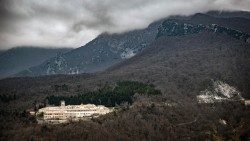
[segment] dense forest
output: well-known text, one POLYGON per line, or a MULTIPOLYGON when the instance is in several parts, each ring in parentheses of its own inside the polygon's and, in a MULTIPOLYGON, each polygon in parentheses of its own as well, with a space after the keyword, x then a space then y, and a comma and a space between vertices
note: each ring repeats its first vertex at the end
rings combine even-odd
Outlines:
POLYGON ((113 89, 112 87, 107 85, 97 91, 89 92, 80 92, 76 95, 72 96, 54 96, 54 95, 47 97, 48 103, 51 105, 59 105, 61 100, 65 100, 66 104, 74 105, 78 105, 82 103, 85 104, 89 103, 96 104, 104 105, 108 107, 113 107, 122 103, 127 102, 132 105, 132 102, 134 94, 141 94, 154 95, 161 94, 161 90, 156 90, 153 85, 149 84, 139 83, 141 82, 129 81, 121 81, 123 82, 118 82, 116 86, 113 89))
POLYGON ((0 97, 0 101, 3 102, 8 102, 14 100, 16 100, 17 99, 15 94, 11 95, 1 94, 0 97))

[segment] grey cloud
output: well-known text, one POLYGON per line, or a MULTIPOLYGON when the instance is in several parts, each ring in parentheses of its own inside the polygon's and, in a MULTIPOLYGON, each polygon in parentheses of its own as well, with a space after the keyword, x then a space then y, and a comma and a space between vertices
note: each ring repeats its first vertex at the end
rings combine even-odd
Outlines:
POLYGON ((250 0, 170 0, 38 0, 0 0, 0 48, 8 48, 16 46, 28 45, 37 46, 72 47, 78 47, 86 43, 103 32, 118 33, 135 29, 144 28, 154 21, 172 15, 189 15, 198 12, 205 12, 211 10, 241 10, 250 11, 250 0))

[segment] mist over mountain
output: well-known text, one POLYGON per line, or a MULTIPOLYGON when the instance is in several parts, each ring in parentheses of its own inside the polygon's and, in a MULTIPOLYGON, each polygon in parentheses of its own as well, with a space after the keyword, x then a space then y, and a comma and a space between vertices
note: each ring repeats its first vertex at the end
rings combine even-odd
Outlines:
POLYGON ((224 18, 232 18, 232 17, 236 18, 238 17, 243 18, 250 19, 250 13, 247 11, 230 11, 232 12, 228 11, 210 11, 205 14, 207 14, 215 17, 224 18))
MULTIPOLYGON (((102 71, 115 64, 132 57, 140 52, 146 48, 162 33, 157 30, 162 28, 161 24, 163 20, 161 20, 151 24, 147 29, 137 30, 120 34, 108 34, 106 33, 99 36, 84 46, 73 50, 67 53, 59 55, 44 62, 40 65, 33 67, 23 71, 15 76, 37 76, 41 75, 64 74, 69 74, 90 73, 102 71)), ((186 17, 180 17, 176 18, 179 19, 186 24, 181 27, 184 32, 188 32, 183 28, 188 28, 188 24, 194 24, 199 26, 195 29, 189 30, 190 32, 194 32, 199 33, 201 29, 206 28, 205 26, 210 26, 210 30, 219 30, 216 32, 224 32, 233 36, 238 36, 234 38, 244 38, 245 42, 249 38, 250 28, 250 20, 245 18, 232 16, 227 18, 220 18, 211 16, 206 14, 199 13, 192 16, 186 17), (198 25, 200 24, 204 26, 198 25)), ((171 36, 173 34, 168 34, 171 36)), ((172 33, 168 31, 168 33, 172 33)))
POLYGON ((0 53, 0 78, 10 76, 17 73, 22 70, 30 68, 30 67, 38 65, 44 61, 52 57, 57 55, 59 53, 64 53, 71 50, 72 49, 65 48, 53 49, 33 47, 16 47, 18 48, 14 48, 7 50, 1 52, 3 53, 0 53))
POLYGON ((0 50, 0 55, 6 51, 4 50, 0 50))
POLYGON ((40 65, 32 67, 27 70, 21 72, 16 76, 37 76, 41 75, 64 74, 71 74, 90 73, 102 71, 115 64, 122 61, 132 57, 143 50, 145 48, 156 38, 157 30, 161 22, 159 21, 151 24, 147 29, 137 30, 120 34, 112 34, 104 33, 99 36, 84 46, 73 50, 64 54, 61 54, 44 62, 40 65))
POLYGON ((250 7, 250 2, 247 0, 203 0, 178 0, 174 1, 170 0, 125 0, 127 1, 119 0, 97 0, 93 1, 89 0, 76 0, 72 1, 64 0, 53 0, 53 3, 49 0, 43 0, 38 2, 35 0, 0 0, 0 46, 2 47, 9 48, 15 46, 23 46, 27 45, 40 46, 67 47, 75 48, 85 44, 92 40, 102 33, 106 32, 111 33, 119 33, 146 28, 150 23, 172 15, 184 15, 188 16, 200 12, 206 12, 212 10, 225 11, 229 10, 234 11, 238 10, 243 11, 249 11, 250 7))

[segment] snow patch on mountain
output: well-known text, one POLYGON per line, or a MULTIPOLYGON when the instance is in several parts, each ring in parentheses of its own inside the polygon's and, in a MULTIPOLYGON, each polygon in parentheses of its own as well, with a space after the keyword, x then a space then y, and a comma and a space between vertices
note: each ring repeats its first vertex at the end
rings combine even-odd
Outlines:
POLYGON ((79 74, 79 70, 76 66, 76 68, 70 68, 68 74, 79 74))
POLYGON ((248 43, 250 43, 250 38, 249 38, 245 41, 248 43))
POLYGON ((136 53, 134 52, 135 51, 129 48, 126 48, 121 54, 121 58, 124 59, 128 59, 136 55, 136 53))
POLYGON ((65 58, 61 55, 57 55, 59 56, 56 56, 53 62, 49 62, 47 65, 46 75, 47 73, 47 75, 54 74, 55 74, 60 71, 60 72, 62 71, 64 72, 67 67, 67 62, 65 58))
POLYGON ((47 75, 51 74, 55 74, 55 72, 53 68, 49 65, 46 72, 47 75))
POLYGON ((234 87, 227 84, 221 81, 213 81, 213 82, 212 86, 203 91, 200 92, 200 95, 197 96, 198 103, 210 103, 221 102, 227 100, 243 100, 242 96, 241 96, 239 91, 234 87))
POLYGON ((62 66, 65 61, 66 60, 62 57, 59 57, 56 61, 55 59, 55 63, 60 71, 61 69, 62 71, 62 66))

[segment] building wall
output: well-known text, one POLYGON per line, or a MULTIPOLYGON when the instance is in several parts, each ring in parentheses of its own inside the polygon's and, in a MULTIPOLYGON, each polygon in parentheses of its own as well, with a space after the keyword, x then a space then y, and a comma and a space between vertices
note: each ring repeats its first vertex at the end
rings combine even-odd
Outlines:
POLYGON ((94 115, 102 115, 111 112, 111 110, 106 107, 102 106, 96 106, 91 104, 83 105, 70 105, 66 106, 63 104, 62 106, 54 107, 46 107, 41 109, 40 108, 38 113, 44 112, 44 120, 56 119, 61 120, 73 118, 77 118, 90 117, 94 115))
POLYGON ((250 100, 245 100, 244 102, 246 106, 249 106, 250 104, 250 100))

